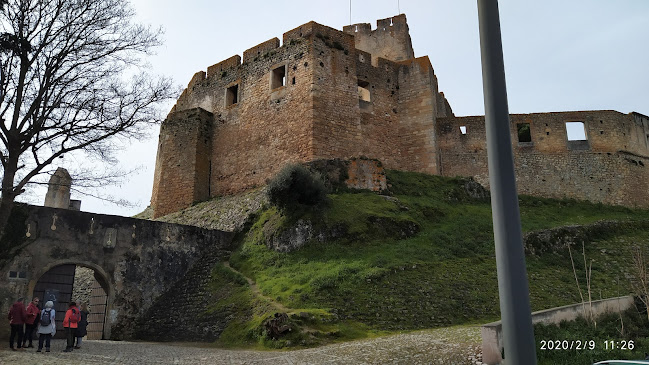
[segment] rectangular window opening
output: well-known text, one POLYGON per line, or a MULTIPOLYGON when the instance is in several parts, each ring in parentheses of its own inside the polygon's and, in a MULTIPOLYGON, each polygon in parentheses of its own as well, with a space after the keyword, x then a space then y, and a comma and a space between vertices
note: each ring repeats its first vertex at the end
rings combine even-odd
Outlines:
POLYGON ((467 127, 465 126, 460 126, 459 128, 462 135, 466 135, 467 133, 467 127))
POLYGON ((286 73, 286 69, 285 65, 283 65, 276 68, 271 71, 271 89, 275 89, 281 87, 285 85, 286 73))
POLYGON ((9 273, 9 277, 12 278, 16 278, 18 275, 19 274, 15 271, 10 271, 9 273))
POLYGON ((583 141, 587 140, 587 138, 585 130, 585 126, 584 122, 565 122, 566 126, 567 136, 568 141, 583 141))
POLYGON ((531 137, 530 124, 528 123, 517 123, 518 142, 530 142, 532 141, 531 137))
POLYGON ((18 277, 23 279, 27 277, 27 273, 24 271, 20 271, 18 275, 18 277))
POLYGON ((358 80, 358 93, 359 99, 360 101, 371 102, 371 96, 369 88, 369 83, 366 81, 358 80))
POLYGON ((238 103, 238 84, 237 84, 227 88, 226 93, 226 106, 228 106, 233 105, 238 103))

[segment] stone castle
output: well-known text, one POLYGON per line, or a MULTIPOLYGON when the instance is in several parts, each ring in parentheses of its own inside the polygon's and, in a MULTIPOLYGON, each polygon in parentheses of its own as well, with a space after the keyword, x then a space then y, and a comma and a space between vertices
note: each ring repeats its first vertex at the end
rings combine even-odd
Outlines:
MULTIPOLYGON (((234 56, 195 74, 162 125, 160 132, 151 204, 156 218, 212 197, 236 193, 263 185, 288 162, 303 163, 321 159, 349 159, 363 156, 381 161, 386 168, 450 176, 471 176, 488 187, 486 140, 484 116, 456 117, 444 95, 438 89, 437 79, 427 56, 415 58, 405 14, 377 21, 374 31, 368 23, 345 26, 343 32, 311 21, 285 33, 281 45, 278 38, 271 39, 234 56)), ((566 197, 620 205, 648 207, 649 117, 634 112, 629 114, 605 110, 510 115, 511 129, 519 193, 560 198, 566 197), (570 139, 566 127, 570 124, 583 129, 585 138, 570 139)))

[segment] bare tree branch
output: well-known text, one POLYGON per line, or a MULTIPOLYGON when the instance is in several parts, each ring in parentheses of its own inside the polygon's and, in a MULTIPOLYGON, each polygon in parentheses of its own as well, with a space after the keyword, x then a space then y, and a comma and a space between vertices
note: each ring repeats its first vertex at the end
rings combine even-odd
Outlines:
MULTIPOLYGON (((143 72, 142 58, 152 53, 153 48, 161 44, 161 30, 133 23, 134 13, 127 0, 10 0, 0 15, 0 160, 2 164, 2 200, 0 204, 0 235, 3 230, 16 197, 22 192, 27 184, 42 182, 38 178, 58 158, 75 151, 79 151, 110 164, 116 162, 113 156, 116 139, 142 139, 144 128, 162 119, 161 103, 176 96, 178 91, 167 78, 154 77, 143 72)), ((105 174, 93 175, 103 186, 107 182, 114 182, 117 175, 105 174)), ((77 182, 90 181, 85 178, 74 177, 77 182)))

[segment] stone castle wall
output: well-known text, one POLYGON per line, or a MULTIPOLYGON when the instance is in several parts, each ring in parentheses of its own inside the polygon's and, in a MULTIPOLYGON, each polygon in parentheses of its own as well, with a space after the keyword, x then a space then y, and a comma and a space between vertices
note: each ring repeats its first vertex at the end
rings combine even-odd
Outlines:
MULTIPOLYGON (((585 111, 577 112, 526 114, 515 114, 510 116, 510 130, 513 148, 518 190, 521 194, 558 198, 572 198, 618 205, 649 207, 649 172, 646 167, 649 162, 647 118, 637 113, 625 114, 613 111, 585 111), (568 141, 566 122, 584 122, 587 140, 582 141, 568 141), (518 124, 529 124, 531 141, 520 143, 518 135, 518 124)), ((483 185, 489 186, 484 115, 472 117, 446 118, 438 120, 438 142, 441 158, 441 174, 445 176, 472 176, 483 185), (461 127, 465 128, 466 134, 462 133, 461 127)))
MULTIPOLYGON (((242 58, 235 56, 195 74, 161 127, 152 200, 155 217, 185 208, 193 203, 210 197, 240 192, 262 185, 286 164, 321 159, 349 158, 365 156, 382 160, 386 167, 432 173, 438 172, 434 141, 434 127, 438 95, 436 78, 427 57, 397 62, 376 56, 355 48, 359 37, 392 37, 400 41, 409 37, 404 15, 396 20, 372 32, 354 35, 311 22, 284 33, 282 46, 276 37, 245 51, 242 58), (362 83, 369 94, 370 101, 359 100, 359 87, 362 83), (375 58, 376 67, 370 63, 375 58)), ((400 50, 401 58, 414 54, 409 46, 410 52, 400 50)))

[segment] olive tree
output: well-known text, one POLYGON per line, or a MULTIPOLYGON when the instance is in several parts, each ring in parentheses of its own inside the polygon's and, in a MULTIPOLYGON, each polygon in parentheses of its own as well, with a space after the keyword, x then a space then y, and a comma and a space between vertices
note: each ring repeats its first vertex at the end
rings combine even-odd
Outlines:
POLYGON ((0 217, 0 237, 4 230, 16 197, 25 191, 25 185, 37 181, 57 159, 68 153, 82 153, 99 160, 115 163, 111 155, 118 140, 143 137, 145 128, 161 120, 161 103, 173 97, 177 91, 168 78, 146 75, 144 59, 161 41, 161 30, 138 24, 134 19, 134 12, 127 0, 8 0, 0 13, 0 159, 2 166, 0 217))

